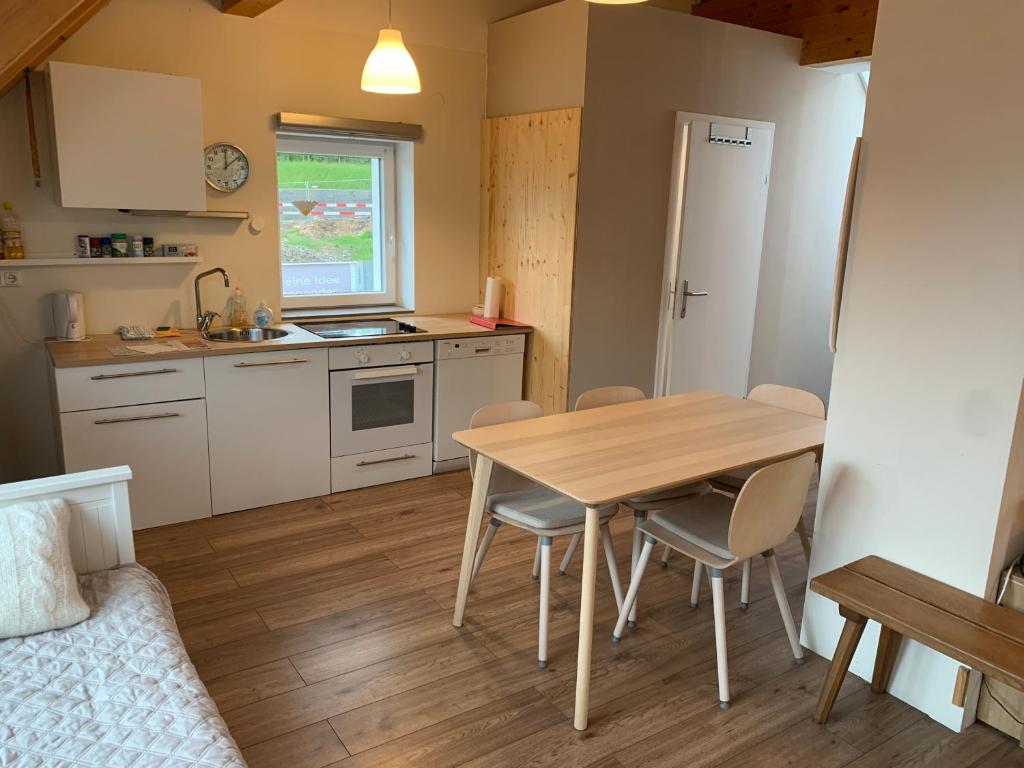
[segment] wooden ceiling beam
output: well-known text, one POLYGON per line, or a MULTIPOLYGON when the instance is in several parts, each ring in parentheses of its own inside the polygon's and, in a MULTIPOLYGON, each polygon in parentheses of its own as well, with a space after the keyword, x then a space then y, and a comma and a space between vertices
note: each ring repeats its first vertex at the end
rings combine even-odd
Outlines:
POLYGON ((283 0, 222 0, 222 12, 230 14, 252 18, 258 16, 267 10, 279 4, 283 0))
POLYGON ((25 71, 38 67, 66 40, 106 4, 109 0, 9 0, 0 9, 0 95, 1 97, 22 80, 25 71))
POLYGON ((879 0, 702 0, 691 8, 694 15, 795 37, 802 38, 801 65, 817 65, 870 56, 879 0))

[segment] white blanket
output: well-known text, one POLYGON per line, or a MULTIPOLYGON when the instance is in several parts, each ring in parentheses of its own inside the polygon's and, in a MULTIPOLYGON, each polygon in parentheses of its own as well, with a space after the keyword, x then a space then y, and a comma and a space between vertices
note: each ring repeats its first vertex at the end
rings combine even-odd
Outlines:
POLYGON ((244 761, 186 653, 175 624, 170 603, 157 577, 140 566, 130 566, 80 577, 83 596, 92 609, 91 618, 70 628, 0 641, 0 766, 15 768, 206 768, 245 767, 244 761))

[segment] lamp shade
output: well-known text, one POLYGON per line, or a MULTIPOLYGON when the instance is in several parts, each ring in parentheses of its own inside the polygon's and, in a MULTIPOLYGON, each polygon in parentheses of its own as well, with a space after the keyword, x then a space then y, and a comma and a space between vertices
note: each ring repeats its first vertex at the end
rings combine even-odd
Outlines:
POLYGON ((377 44, 368 56, 362 73, 361 88, 365 91, 386 94, 411 94, 420 92, 421 88, 418 70, 410 54, 404 45, 401 32, 394 29, 388 28, 380 30, 377 44))

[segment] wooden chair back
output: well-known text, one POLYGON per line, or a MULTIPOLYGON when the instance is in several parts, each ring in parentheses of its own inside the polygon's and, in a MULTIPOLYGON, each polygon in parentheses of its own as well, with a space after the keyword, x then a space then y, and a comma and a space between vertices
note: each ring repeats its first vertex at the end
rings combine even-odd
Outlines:
MULTIPOLYGON (((541 417, 543 413, 542 407, 528 400, 518 400, 485 405, 474 412, 470 419, 469 428, 476 428, 541 417)), ((489 493, 496 493, 529 488, 535 486, 531 481, 499 465, 494 465, 489 486, 489 493)), ((470 472, 472 478, 475 472, 477 452, 469 450, 470 472)))
POLYGON ((578 411, 646 399, 645 393, 640 389, 630 386, 608 386, 588 390, 584 392, 577 398, 574 410, 578 411))
POLYGON ((763 384, 755 387, 748 393, 748 399, 818 418, 824 419, 826 414, 825 405, 819 397, 810 392, 796 388, 774 384, 763 384))
POLYGON ((764 467, 750 476, 737 496, 730 522, 728 536, 728 549, 739 559, 746 559, 778 545, 794 530, 804 507, 815 463, 815 453, 808 453, 764 467))

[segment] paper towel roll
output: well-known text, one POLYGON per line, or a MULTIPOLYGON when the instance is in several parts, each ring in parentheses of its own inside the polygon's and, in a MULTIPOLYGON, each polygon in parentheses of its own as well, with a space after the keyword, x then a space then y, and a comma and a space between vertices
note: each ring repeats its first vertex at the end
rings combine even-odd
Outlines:
POLYGON ((501 278, 492 277, 488 277, 486 282, 484 304, 483 316, 487 318, 499 318, 501 303, 503 295, 503 283, 501 278))

